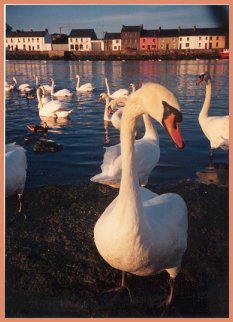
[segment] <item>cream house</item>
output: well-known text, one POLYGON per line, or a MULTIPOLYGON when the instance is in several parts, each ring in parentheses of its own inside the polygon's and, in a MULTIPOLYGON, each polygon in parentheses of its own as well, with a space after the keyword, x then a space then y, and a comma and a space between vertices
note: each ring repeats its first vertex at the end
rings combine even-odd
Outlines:
POLYGON ((47 28, 45 31, 22 31, 6 32, 5 42, 5 46, 6 50, 13 51, 23 50, 26 51, 49 51, 52 49, 52 45, 51 36, 48 32, 47 28))
POLYGON ((93 46, 91 42, 97 40, 97 37, 95 33, 94 29, 72 29, 68 38, 68 50, 71 51, 91 51, 93 46))

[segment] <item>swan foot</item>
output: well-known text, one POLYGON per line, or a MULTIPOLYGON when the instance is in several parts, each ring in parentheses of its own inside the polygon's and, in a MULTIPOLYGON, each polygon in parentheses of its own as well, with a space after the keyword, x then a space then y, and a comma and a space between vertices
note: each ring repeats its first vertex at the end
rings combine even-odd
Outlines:
MULTIPOLYGON (((126 290, 130 300, 130 304, 131 303, 133 302, 130 290, 125 284, 125 272, 122 271, 122 278, 121 285, 118 287, 113 288, 102 292, 101 294, 108 293, 118 293, 120 291, 126 290)), ((112 298, 114 299, 117 295, 117 294, 112 298)))

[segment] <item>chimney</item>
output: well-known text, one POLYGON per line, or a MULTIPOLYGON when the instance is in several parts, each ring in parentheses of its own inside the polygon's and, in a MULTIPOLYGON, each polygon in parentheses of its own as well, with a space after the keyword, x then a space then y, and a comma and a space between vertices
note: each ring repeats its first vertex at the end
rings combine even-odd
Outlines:
POLYGON ((194 25, 193 28, 194 32, 196 32, 196 25, 194 25))
POLYGON ((161 26, 159 26, 158 31, 159 35, 161 31, 161 26))
POLYGON ((48 29, 46 27, 45 32, 49 33, 48 32, 48 29))
POLYGON ((181 29, 180 25, 179 27, 178 25, 178 31, 180 34, 181 29))

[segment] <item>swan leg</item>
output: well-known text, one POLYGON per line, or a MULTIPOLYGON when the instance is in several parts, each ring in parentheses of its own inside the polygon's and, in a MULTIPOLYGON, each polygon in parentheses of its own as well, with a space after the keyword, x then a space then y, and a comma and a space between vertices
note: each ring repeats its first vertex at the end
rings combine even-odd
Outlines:
POLYGON ((214 149, 212 148, 210 148, 210 152, 209 157, 210 161, 209 168, 213 169, 214 167, 213 159, 214 149))
POLYGON ((127 287, 125 282, 126 276, 125 272, 126 273, 127 272, 122 271, 122 276, 121 285, 118 287, 113 288, 102 292, 102 294, 105 293, 115 292, 125 289, 127 290, 130 300, 131 304, 133 302, 132 299, 131 293, 129 288, 127 287))
POLYGON ((24 213, 23 212, 23 200, 22 193, 19 193, 18 195, 19 207, 18 214, 21 215, 22 214, 24 218, 25 220, 26 218, 26 217, 24 213))
POLYGON ((165 305, 165 307, 160 316, 161 317, 163 317, 167 311, 171 304, 173 295, 175 281, 175 277, 171 277, 170 275, 169 279, 169 283, 168 281, 170 287, 170 291, 165 301, 165 303, 163 302, 165 305))

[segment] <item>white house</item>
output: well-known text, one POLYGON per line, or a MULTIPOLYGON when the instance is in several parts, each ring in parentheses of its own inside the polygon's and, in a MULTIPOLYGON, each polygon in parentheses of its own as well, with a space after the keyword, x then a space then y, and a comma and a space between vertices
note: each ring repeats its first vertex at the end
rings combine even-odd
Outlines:
POLYGON ((121 49, 121 33, 110 33, 106 32, 104 36, 104 44, 105 50, 110 51, 120 51, 121 49))
POLYGON ((92 46, 93 48, 92 41, 97 41, 97 37, 95 33, 94 29, 72 29, 68 38, 68 50, 71 51, 92 51, 92 46))
POLYGON ((6 32, 5 45, 6 50, 13 51, 21 50, 28 51, 49 51, 53 48, 52 47, 51 35, 49 34, 47 29, 44 30, 46 31, 22 31, 6 32))

